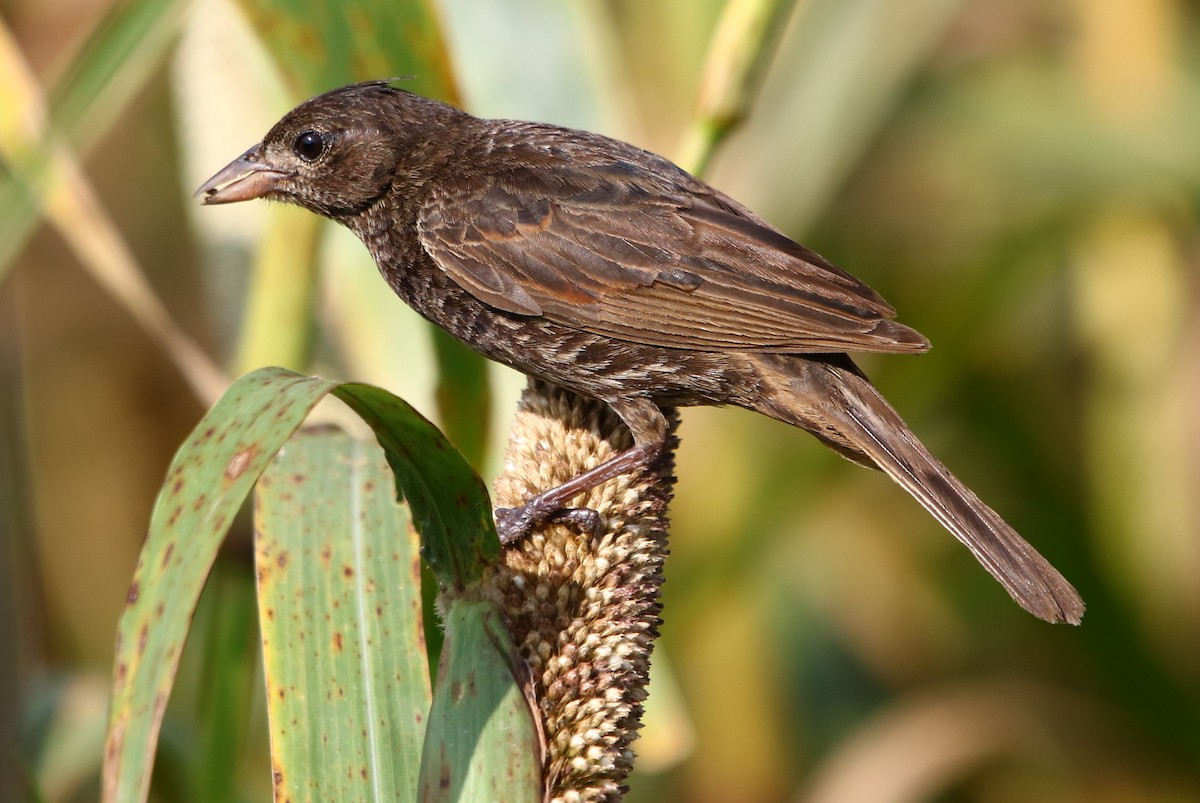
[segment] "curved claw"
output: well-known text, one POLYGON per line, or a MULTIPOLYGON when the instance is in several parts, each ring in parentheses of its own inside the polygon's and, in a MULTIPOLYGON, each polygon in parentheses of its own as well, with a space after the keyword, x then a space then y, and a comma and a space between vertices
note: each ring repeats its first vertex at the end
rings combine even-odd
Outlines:
POLYGON ((599 513, 594 509, 583 507, 577 508, 564 508, 556 512, 549 518, 550 522, 561 524, 572 527, 581 533, 594 537, 601 535, 604 531, 604 524, 599 513))
POLYGON ((495 513, 497 528, 502 544, 508 546, 522 539, 534 529, 550 522, 560 521, 588 534, 597 535, 603 532, 603 523, 598 513, 590 508, 565 508, 565 503, 615 477, 644 468, 657 458, 663 447, 666 422, 656 407, 646 401, 647 410, 636 404, 613 403, 613 407, 624 420, 637 419, 634 414, 653 419, 647 428, 652 439, 629 448, 597 466, 560 485, 537 494, 517 508, 498 508, 495 513))
POLYGON ((534 497, 519 508, 496 508, 495 515, 497 529, 501 543, 505 546, 509 546, 528 536, 533 530, 550 523, 557 523, 569 526, 587 535, 597 536, 603 532, 604 527, 603 522, 598 512, 589 508, 551 508, 539 497, 534 497))

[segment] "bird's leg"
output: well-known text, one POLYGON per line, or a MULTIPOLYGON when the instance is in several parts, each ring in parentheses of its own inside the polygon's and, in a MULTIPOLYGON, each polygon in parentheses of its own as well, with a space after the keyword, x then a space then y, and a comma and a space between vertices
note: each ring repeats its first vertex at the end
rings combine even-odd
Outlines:
POLYGON ((501 508, 496 510, 497 526, 502 544, 509 545, 519 540, 541 525, 551 522, 567 523, 582 530, 597 534, 603 530, 598 512, 589 508, 566 508, 567 501, 610 480, 646 466, 652 462, 661 450, 661 444, 644 444, 635 446, 621 452, 609 460, 555 487, 537 494, 517 508, 501 508))
POLYGON ((571 499, 617 477, 648 467, 660 454, 665 444, 667 424, 661 410, 648 399, 610 401, 612 408, 629 428, 634 439, 634 445, 595 467, 557 486, 536 494, 518 508, 500 508, 496 510, 497 529, 502 543, 508 545, 516 542, 541 525, 555 521, 569 524, 591 534, 599 534, 603 527, 598 512, 589 508, 570 508, 565 506, 571 499))

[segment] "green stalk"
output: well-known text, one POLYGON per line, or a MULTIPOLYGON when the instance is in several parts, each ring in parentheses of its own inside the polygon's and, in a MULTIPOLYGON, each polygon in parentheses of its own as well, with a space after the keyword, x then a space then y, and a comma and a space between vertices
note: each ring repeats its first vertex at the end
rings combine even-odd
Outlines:
POLYGON ((238 376, 260 367, 275 365, 302 371, 309 365, 313 342, 314 310, 317 281, 317 247, 322 227, 322 219, 297 208, 277 206, 270 209, 267 232, 263 239, 253 268, 236 363, 238 376))
POLYGON ((704 173, 716 148, 745 117, 759 83, 761 73, 775 51, 783 25, 796 0, 729 0, 719 21, 711 43, 696 105, 696 115, 685 137, 678 164, 698 176, 704 173))

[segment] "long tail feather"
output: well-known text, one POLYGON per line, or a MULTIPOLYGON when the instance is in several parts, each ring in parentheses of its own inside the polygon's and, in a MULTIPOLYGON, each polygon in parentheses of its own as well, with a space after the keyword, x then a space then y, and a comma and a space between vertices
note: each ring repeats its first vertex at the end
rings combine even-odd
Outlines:
POLYGON ((1080 623, 1085 605, 1072 585, 1005 521, 965 486, 917 439, 897 413, 847 359, 844 365, 796 356, 769 356, 761 358, 763 379, 774 390, 763 412, 805 429, 853 459, 874 464, 908 492, 963 544, 1025 610, 1046 621, 1080 623))

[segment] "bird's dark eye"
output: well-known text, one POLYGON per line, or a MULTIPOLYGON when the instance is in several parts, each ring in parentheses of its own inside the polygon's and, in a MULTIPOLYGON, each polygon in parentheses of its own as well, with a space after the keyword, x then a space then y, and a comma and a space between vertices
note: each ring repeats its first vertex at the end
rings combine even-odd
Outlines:
POLYGON ((296 139, 293 146, 294 152, 303 160, 309 162, 316 161, 324 153, 326 146, 326 141, 320 133, 313 131, 307 131, 300 134, 296 139))

